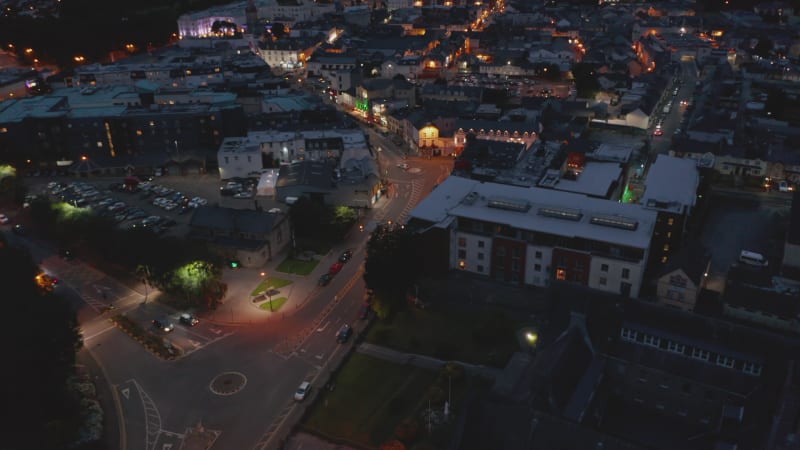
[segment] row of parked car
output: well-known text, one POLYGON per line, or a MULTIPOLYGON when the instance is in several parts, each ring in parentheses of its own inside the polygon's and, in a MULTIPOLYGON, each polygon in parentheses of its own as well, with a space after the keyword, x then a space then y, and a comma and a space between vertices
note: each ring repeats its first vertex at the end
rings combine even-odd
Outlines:
POLYGON ((319 286, 325 286, 330 283, 335 275, 339 273, 343 267, 343 265, 349 261, 353 255, 353 251, 348 249, 342 253, 338 259, 329 269, 329 271, 321 276, 318 282, 319 286))
POLYGON ((244 199, 254 198, 256 181, 246 178, 238 178, 227 182, 222 186, 220 188, 220 195, 225 196, 231 196, 235 198, 244 199))
POLYGON ((181 192, 177 192, 170 188, 145 182, 139 184, 139 189, 143 192, 142 199, 148 199, 154 205, 162 208, 168 211, 179 209, 178 213, 183 214, 189 211, 190 208, 195 208, 208 204, 207 199, 197 196, 191 198, 181 192))
POLYGON ((160 235, 176 224, 174 220, 150 214, 141 207, 133 206, 108 195, 89 183, 72 181, 68 183, 50 182, 47 186, 51 195, 61 200, 79 207, 86 207, 92 210, 97 215, 107 217, 119 224, 121 228, 129 229, 142 227, 160 235))

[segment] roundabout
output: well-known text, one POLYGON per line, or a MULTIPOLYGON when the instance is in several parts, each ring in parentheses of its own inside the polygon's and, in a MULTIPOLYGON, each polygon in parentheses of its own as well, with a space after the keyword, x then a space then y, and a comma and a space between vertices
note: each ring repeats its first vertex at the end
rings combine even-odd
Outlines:
POLYGON ((236 394, 244 388, 247 382, 247 378, 244 374, 237 372, 225 372, 216 376, 210 383, 209 388, 215 395, 226 396, 236 394))

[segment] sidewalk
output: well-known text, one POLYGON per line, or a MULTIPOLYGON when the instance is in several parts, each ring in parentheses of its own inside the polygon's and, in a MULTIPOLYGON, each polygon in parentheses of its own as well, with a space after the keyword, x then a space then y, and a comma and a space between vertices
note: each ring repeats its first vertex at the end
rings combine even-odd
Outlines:
MULTIPOLYGON (((348 248, 359 248, 366 243, 366 235, 359 232, 356 224, 353 229, 347 234, 344 241, 334 247, 326 255, 316 255, 319 262, 312 272, 307 275, 290 274, 278 271, 278 267, 288 256, 289 252, 285 251, 277 255, 260 268, 223 269, 222 279, 228 285, 228 292, 217 309, 204 316, 204 320, 220 325, 248 325, 269 320, 276 317, 284 317, 292 315, 305 305, 313 296, 319 293, 318 280, 337 259, 341 251, 348 248), (265 279, 261 275, 262 271, 269 278, 277 278, 292 281, 289 285, 279 288, 280 293, 272 298, 286 297, 287 301, 282 306, 279 311, 272 312, 260 309, 258 304, 253 303, 251 292, 265 279)), ((381 196, 373 208, 360 219, 362 223, 368 223, 391 203, 391 199, 381 196)), ((330 296, 340 295, 343 293, 331 291, 330 296)), ((360 264, 360 261, 350 261, 348 265, 360 264)))

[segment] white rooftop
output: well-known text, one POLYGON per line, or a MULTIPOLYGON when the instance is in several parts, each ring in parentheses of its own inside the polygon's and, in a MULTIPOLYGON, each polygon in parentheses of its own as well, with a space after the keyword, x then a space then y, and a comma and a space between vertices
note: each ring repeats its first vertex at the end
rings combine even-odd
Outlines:
POLYGON ((619 180, 622 174, 622 169, 619 163, 607 162, 594 162, 588 161, 585 166, 584 169, 578 177, 574 180, 561 178, 551 187, 557 190, 576 193, 605 198, 608 194, 611 187, 612 183, 619 180))
POLYGON ((697 192, 699 184, 699 174, 694 160, 674 157, 661 154, 650 168, 645 181, 645 190, 641 202, 644 207, 670 211, 678 213, 688 212, 695 205, 697 192))
POLYGON ((520 229, 568 237, 581 237, 598 241, 638 248, 648 248, 657 214, 638 205, 587 197, 583 195, 533 187, 521 187, 502 184, 482 182, 451 175, 442 183, 410 213, 408 217, 436 223, 448 221, 454 216, 508 225, 520 229))

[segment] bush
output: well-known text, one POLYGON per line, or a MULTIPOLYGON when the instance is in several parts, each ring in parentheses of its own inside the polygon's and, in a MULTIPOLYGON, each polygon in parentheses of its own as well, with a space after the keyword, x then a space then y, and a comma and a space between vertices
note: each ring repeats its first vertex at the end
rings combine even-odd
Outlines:
POLYGON ((395 429, 395 435, 397 439, 407 444, 412 442, 418 438, 419 432, 419 424, 416 419, 412 418, 405 418, 395 429))
POLYGON ((396 396, 389 401, 387 406, 388 410, 391 414, 396 414, 403 410, 405 406, 405 402, 402 397, 396 396))
POLYGON ((431 404, 435 406, 442 406, 447 397, 445 390, 439 386, 435 385, 429 388, 428 393, 428 398, 431 404))

